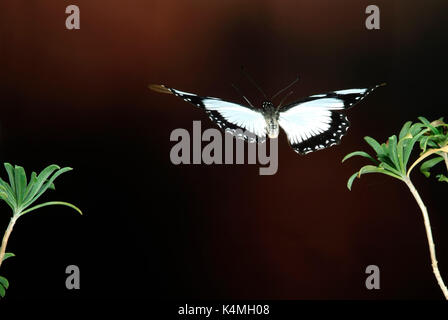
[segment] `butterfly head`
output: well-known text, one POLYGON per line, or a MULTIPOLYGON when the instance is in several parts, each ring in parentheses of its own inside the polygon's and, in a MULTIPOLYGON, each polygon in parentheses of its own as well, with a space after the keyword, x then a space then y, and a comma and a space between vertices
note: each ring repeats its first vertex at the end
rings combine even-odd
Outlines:
POLYGON ((262 107, 265 112, 272 109, 273 110, 275 110, 273 103, 269 101, 266 101, 262 103, 262 107))

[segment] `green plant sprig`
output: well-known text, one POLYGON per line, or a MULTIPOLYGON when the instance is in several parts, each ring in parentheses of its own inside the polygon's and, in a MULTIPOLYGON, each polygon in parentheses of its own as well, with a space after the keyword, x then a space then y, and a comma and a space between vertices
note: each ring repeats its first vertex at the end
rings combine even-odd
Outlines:
MULTIPOLYGON (((374 157, 363 151, 359 151, 353 152, 345 156, 342 161, 343 162, 352 157, 359 156, 369 159, 372 164, 364 166, 349 178, 347 184, 348 189, 351 190, 353 182, 356 178, 360 178, 363 174, 372 173, 381 173, 403 181, 408 187, 420 208, 423 216, 433 271, 437 281, 446 299, 448 300, 448 290, 440 274, 436 257, 435 249, 428 212, 419 194, 413 184, 410 178, 410 174, 413 168, 424 159, 433 154, 437 154, 441 152, 448 153, 448 145, 440 146, 439 144, 435 149, 427 150, 407 169, 408 163, 412 152, 416 143, 422 141, 421 139, 434 133, 432 126, 425 122, 412 124, 410 121, 404 124, 399 134, 398 138, 394 135, 388 138, 386 143, 381 144, 371 137, 364 137, 365 141, 371 146, 375 153, 374 157)), ((433 139, 426 139, 426 145, 430 146, 435 143, 433 139)))
POLYGON ((419 170, 428 178, 430 175, 430 169, 444 160, 447 170, 447 175, 439 174, 436 176, 439 181, 448 182, 448 152, 446 147, 448 146, 448 125, 443 121, 443 117, 430 123, 425 117, 420 117, 418 118, 427 130, 425 134, 420 139, 421 159, 420 161, 430 156, 435 155, 436 156, 422 163, 419 170))
POLYGON ((405 123, 401 130, 397 139, 396 135, 391 136, 386 143, 381 144, 373 138, 367 136, 363 139, 372 147, 376 155, 376 159, 364 151, 359 151, 353 152, 345 156, 342 161, 343 162, 352 157, 357 156, 361 156, 370 160, 374 164, 364 166, 350 177, 347 184, 348 189, 351 190, 353 182, 356 178, 360 178, 362 174, 371 173, 380 173, 385 174, 400 180, 405 181, 409 179, 409 175, 412 169, 407 170, 407 165, 414 146, 419 139, 428 129, 422 129, 424 125, 419 123, 413 124, 410 121, 405 123))
MULTIPOLYGON (((4 235, 0 249, 0 266, 7 259, 15 255, 6 251, 7 243, 17 219, 25 214, 46 206, 55 205, 60 205, 67 206, 82 214, 82 210, 70 203, 58 201, 52 201, 46 202, 30 207, 34 203, 48 190, 55 190, 54 182, 60 175, 71 170, 69 167, 61 168, 56 165, 51 165, 47 167, 38 175, 33 171, 30 177, 30 181, 28 183, 24 168, 20 166, 13 166, 6 162, 4 165, 8 175, 9 183, 0 178, 0 200, 5 201, 12 210, 12 216, 4 235)), ((6 290, 9 286, 9 281, 5 278, 0 276, 0 297, 4 297, 6 290)))

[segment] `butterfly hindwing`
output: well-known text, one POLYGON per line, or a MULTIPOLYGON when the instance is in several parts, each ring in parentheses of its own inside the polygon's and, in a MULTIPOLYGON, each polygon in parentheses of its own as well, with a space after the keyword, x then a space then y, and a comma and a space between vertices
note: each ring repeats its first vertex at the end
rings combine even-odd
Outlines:
POLYGON ((203 97, 171 88, 168 88, 173 94, 181 98, 185 101, 189 102, 204 110, 212 121, 221 128, 237 137, 248 141, 249 142, 264 142, 266 138, 266 122, 262 113, 255 109, 219 99, 211 97, 203 97))
MULTIPOLYGON (((289 142, 292 148, 299 154, 305 154, 327 148, 339 144, 343 135, 346 133, 350 124, 347 118, 344 114, 329 111, 328 122, 325 122, 327 128, 310 130, 305 136, 301 130, 301 133, 304 139, 300 139, 300 134, 295 134, 293 129, 288 131, 285 129, 287 133, 289 142)), ((284 129, 282 122, 281 124, 284 129)))

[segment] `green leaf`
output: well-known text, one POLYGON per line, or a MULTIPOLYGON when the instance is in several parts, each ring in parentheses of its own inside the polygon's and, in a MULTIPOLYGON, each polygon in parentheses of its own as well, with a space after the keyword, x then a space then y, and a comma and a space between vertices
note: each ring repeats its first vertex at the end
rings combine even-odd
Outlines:
POLYGON ((45 184, 40 191, 36 197, 38 197, 48 189, 55 189, 54 182, 60 175, 66 172, 74 170, 70 167, 65 167, 55 172, 55 173, 45 184))
POLYGON ((364 140, 372 147, 376 154, 382 154, 384 153, 382 148, 380 144, 374 139, 368 136, 367 136, 363 138, 365 139, 364 140))
POLYGON ((446 177, 446 176, 442 174, 438 174, 436 177, 438 178, 438 181, 443 182, 448 182, 448 177, 446 177))
POLYGON ((403 173, 395 168, 389 164, 385 162, 381 162, 378 167, 383 168, 392 173, 396 175, 401 176, 403 175, 403 173))
POLYGON ((361 177, 362 174, 373 173, 380 173, 385 174, 391 176, 400 180, 403 180, 401 176, 395 174, 383 168, 370 165, 368 165, 361 168, 358 173, 358 177, 361 177))
POLYGON ((82 215, 82 211, 77 207, 72 204, 65 202, 56 201, 52 201, 50 202, 46 202, 35 206, 26 210, 25 210, 18 215, 21 216, 25 214, 40 208, 43 207, 53 205, 60 205, 67 206, 77 211, 78 212, 82 215))
POLYGON ((7 182, 0 178, 0 186, 2 186, 4 188, 5 192, 6 192, 13 197, 13 192, 10 186, 7 182))
POLYGON ((4 298, 4 297, 6 293, 5 289, 1 284, 0 286, 0 297, 3 298, 4 298))
POLYGON ((9 283, 8 280, 4 277, 0 276, 0 286, 2 286, 6 289, 10 288, 9 287, 9 283))
POLYGON ((343 158, 342 162, 344 162, 348 159, 355 156, 359 156, 364 157, 369 159, 373 162, 377 164, 379 162, 367 153, 362 151, 356 151, 347 155, 343 158))
POLYGON ((379 156, 380 163, 381 161, 380 166, 383 163, 388 165, 389 167, 394 168, 395 171, 399 170, 397 169, 396 169, 394 164, 390 157, 388 155, 384 155, 380 157, 379 156))
POLYGON ((429 170, 435 165, 444 160, 443 158, 438 156, 438 157, 425 161, 420 167, 420 171, 427 177, 431 176, 429 170))
MULTIPOLYGON (((420 123, 414 123, 409 130, 409 133, 413 136, 415 136, 422 131, 422 128, 424 128, 424 125, 420 123)), ((424 132, 430 131, 427 129, 423 129, 424 132)))
POLYGON ((14 172, 16 189, 16 198, 17 204, 21 204, 24 195, 25 195, 27 184, 26 174, 24 168, 20 166, 15 166, 14 172))
MULTIPOLYGON (((393 162, 391 158, 390 157, 390 151, 389 144, 387 143, 383 143, 381 144, 382 154, 382 158, 387 159, 389 160, 391 165, 393 165, 393 162)), ((378 154, 378 157, 380 157, 380 154, 378 154)))
POLYGON ((389 137, 388 141, 390 154, 390 157, 393 162, 395 168, 400 171, 402 170, 398 156, 397 149, 397 138, 394 134, 393 136, 389 137))
POLYGON ((428 144, 428 142, 431 138, 431 136, 425 136, 420 139, 420 149, 422 149, 422 152, 425 152, 428 144))
POLYGON ((37 176, 37 179, 34 185, 24 201, 23 202, 25 207, 30 204, 32 204, 28 202, 30 202, 34 199, 36 194, 38 193, 42 186, 47 180, 48 178, 55 170, 60 169, 60 167, 56 165, 51 165, 47 167, 37 176))
POLYGON ((356 177, 357 179, 358 175, 358 172, 355 172, 348 180, 347 184, 347 188, 351 191, 352 185, 356 177))
POLYGON ((7 260, 8 258, 13 257, 16 255, 12 253, 5 253, 3 259, 3 261, 7 260))
POLYGON ((424 124, 428 126, 429 124, 430 126, 430 123, 425 117, 421 116, 417 118, 424 124))
POLYGON ((36 172, 32 172, 30 179, 30 181, 26 189, 26 191, 23 200, 25 201, 27 198, 33 187, 37 181, 37 176, 36 172))
POLYGON ((15 182, 14 175, 14 169, 12 165, 8 163, 5 163, 4 166, 8 174, 8 175, 10 182, 11 189, 14 194, 16 194, 15 182))
POLYGON ((412 124, 412 123, 413 122, 409 121, 405 123, 402 128, 399 134, 399 140, 401 140, 401 139, 409 134, 409 130, 412 124))
POLYGON ((442 133, 438 133, 438 134, 431 135, 431 137, 435 140, 439 140, 441 141, 447 137, 442 133))
POLYGON ((431 130, 433 134, 437 134, 439 131, 424 117, 418 117, 418 119, 427 127, 431 129, 429 130, 431 130))
POLYGON ((404 151, 405 147, 409 141, 412 137, 412 136, 409 132, 408 134, 402 137, 399 141, 397 147, 397 153, 399 160, 401 171, 406 172, 406 163, 404 163, 404 151))
POLYGON ((4 194, 4 197, 8 197, 8 195, 6 191, 6 188, 4 186, 0 184, 0 193, 4 194))
POLYGON ((406 169, 410 156, 415 144, 426 131, 424 130, 415 135, 404 147, 403 154, 403 162, 406 169))
MULTIPOLYGON (((428 140, 428 141, 427 145, 433 148, 439 148, 439 145, 435 142, 431 140, 428 140)), ((424 152, 426 151, 425 149, 424 152)))
POLYGON ((9 184, 0 178, 0 185, 2 188, 2 190, 5 194, 6 192, 7 197, 2 199, 12 208, 10 209, 15 210, 16 206, 16 204, 15 197, 9 184))

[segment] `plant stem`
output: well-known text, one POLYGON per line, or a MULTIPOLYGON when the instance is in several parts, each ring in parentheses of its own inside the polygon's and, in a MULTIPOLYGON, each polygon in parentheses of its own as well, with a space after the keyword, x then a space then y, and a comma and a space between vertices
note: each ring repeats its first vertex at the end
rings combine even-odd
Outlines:
POLYGON ((427 209, 422 200, 419 194, 409 178, 407 178, 404 180, 417 202, 422 212, 428 243, 430 254, 432 264, 433 272, 440 287, 444 295, 446 300, 448 300, 448 290, 442 278, 438 268, 438 263, 436 258, 435 247, 432 235, 430 220, 428 214, 427 209))
POLYGON ((13 228, 18 217, 17 216, 13 216, 10 221, 3 237, 1 246, 0 251, 0 265, 1 267, 6 250, 7 243, 13 228))

